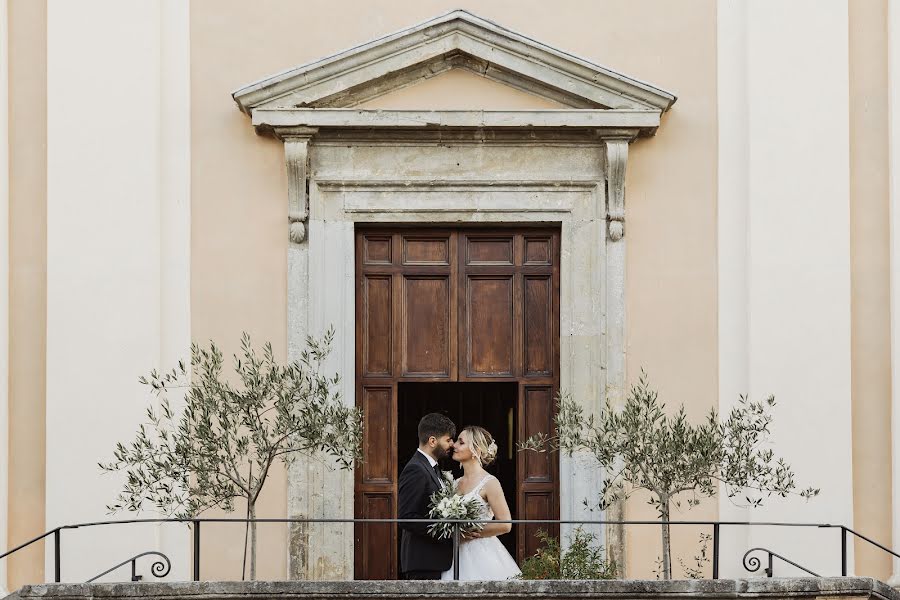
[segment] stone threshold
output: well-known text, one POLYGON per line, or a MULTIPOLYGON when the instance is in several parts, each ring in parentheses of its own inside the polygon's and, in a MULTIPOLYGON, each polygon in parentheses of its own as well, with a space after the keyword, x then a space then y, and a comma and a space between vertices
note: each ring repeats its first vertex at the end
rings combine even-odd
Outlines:
POLYGON ((241 598, 292 600, 321 600, 337 598, 355 599, 420 598, 462 599, 525 598, 531 600, 581 598, 663 599, 688 598, 710 599, 741 598, 830 598, 900 600, 900 592, 881 581, 862 577, 837 577, 833 578, 767 578, 704 580, 515 581, 491 582, 345 581, 178 582, 174 583, 156 582, 28 585, 6 597, 10 600, 41 599, 45 600, 126 599, 162 599, 195 598, 205 600, 241 598))

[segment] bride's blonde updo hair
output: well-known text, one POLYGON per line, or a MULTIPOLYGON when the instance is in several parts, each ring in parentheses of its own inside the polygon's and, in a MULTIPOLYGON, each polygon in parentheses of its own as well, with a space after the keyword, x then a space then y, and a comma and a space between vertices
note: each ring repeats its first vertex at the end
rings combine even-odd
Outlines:
POLYGON ((480 426, 468 426, 462 430, 467 433, 467 435, 471 449, 476 459, 484 466, 491 464, 497 457, 498 448, 496 443, 490 433, 480 426))

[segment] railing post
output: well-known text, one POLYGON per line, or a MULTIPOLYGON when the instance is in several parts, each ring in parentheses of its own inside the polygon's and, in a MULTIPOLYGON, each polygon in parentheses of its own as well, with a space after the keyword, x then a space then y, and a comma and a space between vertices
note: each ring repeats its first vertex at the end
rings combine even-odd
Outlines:
POLYGON ((200 581, 200 521, 196 520, 192 520, 193 528, 193 581, 200 581))
POLYGON ((54 580, 57 584, 61 582, 61 528, 54 529, 54 566, 55 576, 54 580))
POLYGON ((841 576, 847 576, 847 528, 841 525, 841 576))
POLYGON ((719 565, 720 543, 720 523, 714 523, 713 528, 713 545, 712 568, 712 579, 719 579, 719 565))
POLYGON ((459 539, 459 523, 454 523, 453 544, 453 577, 454 581, 459 580, 459 548, 460 544, 459 539))

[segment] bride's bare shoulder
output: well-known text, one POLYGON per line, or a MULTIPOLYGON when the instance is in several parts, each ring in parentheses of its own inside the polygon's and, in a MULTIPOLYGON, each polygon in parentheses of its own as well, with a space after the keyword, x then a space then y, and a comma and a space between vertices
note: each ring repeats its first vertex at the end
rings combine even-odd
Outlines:
POLYGON ((500 490, 502 493, 502 485, 497 477, 489 474, 486 478, 484 483, 481 487, 483 492, 488 493, 492 491, 500 490))

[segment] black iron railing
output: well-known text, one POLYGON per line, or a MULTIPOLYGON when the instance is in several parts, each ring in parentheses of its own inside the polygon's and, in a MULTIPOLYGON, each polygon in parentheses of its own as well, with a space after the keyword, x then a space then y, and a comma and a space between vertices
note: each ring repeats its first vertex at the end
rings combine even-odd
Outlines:
POLYGON ((755 552, 761 552, 767 555, 767 566, 764 570, 766 576, 770 578, 774 576, 774 570, 773 559, 777 558, 815 577, 820 577, 820 575, 773 551, 766 548, 758 547, 748 550, 744 555, 742 561, 745 569, 750 572, 757 572, 761 565, 761 562, 757 556, 751 556, 755 552))
MULTIPOLYGON (((51 536, 54 541, 54 582, 61 582, 62 550, 62 531, 97 527, 147 523, 182 523, 190 526, 193 534, 192 577, 195 582, 200 580, 201 549, 200 532, 202 523, 267 523, 344 524, 351 525, 418 523, 433 523, 434 519, 342 519, 338 518, 304 519, 272 518, 245 519, 239 518, 209 518, 177 519, 155 518, 89 522, 56 527, 1 554, 0 559, 5 558, 51 536)), ((848 539, 851 535, 900 560, 900 555, 895 551, 844 525, 821 523, 800 523, 729 521, 585 520, 539 520, 513 519, 484 521, 487 523, 521 525, 553 525, 592 526, 614 525, 631 526, 679 526, 710 527, 712 531, 712 579, 719 579, 721 527, 761 527, 839 529, 840 535, 841 576, 848 576, 848 539)), ((768 577, 772 577, 772 558, 778 558, 814 576, 818 575, 794 561, 766 548, 754 548, 745 553, 742 562, 747 570, 753 572, 759 569, 759 558, 748 556, 755 551, 767 552, 769 565, 765 571, 768 577)), ((152 551, 140 554, 122 562, 94 578, 98 578, 130 562, 132 566, 132 580, 140 580, 136 573, 136 560, 146 555, 160 553, 152 551)), ((460 541, 460 534, 458 526, 453 536, 454 551, 454 579, 458 579, 458 556, 460 541)), ((155 576, 168 575, 169 568, 161 569, 158 562, 151 568, 155 576)), ((169 559, 161 554, 167 564, 169 559)))
POLYGON ((153 563, 151 567, 151 571, 154 576, 158 578, 165 577, 171 570, 171 560, 164 554, 157 551, 148 551, 136 555, 126 560, 87 580, 88 584, 116 570, 125 565, 130 563, 131 567, 131 581, 136 582, 142 580, 142 576, 137 574, 136 566, 138 559, 147 556, 156 556, 162 559, 153 563))

